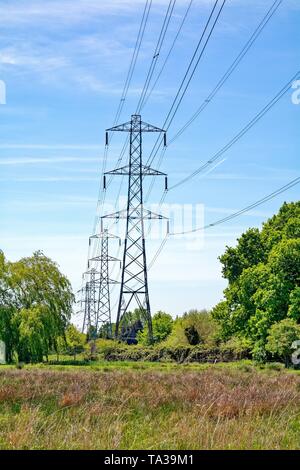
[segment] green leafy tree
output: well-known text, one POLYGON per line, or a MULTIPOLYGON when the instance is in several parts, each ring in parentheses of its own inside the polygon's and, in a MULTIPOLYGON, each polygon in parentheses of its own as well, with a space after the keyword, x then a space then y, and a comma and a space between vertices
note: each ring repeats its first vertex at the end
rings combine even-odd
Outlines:
POLYGON ((175 347, 202 344, 209 346, 215 345, 216 339, 218 332, 218 327, 216 322, 212 317, 210 313, 205 310, 199 311, 195 309, 185 312, 182 317, 178 317, 173 323, 172 331, 165 341, 166 346, 175 347))
POLYGON ((294 350, 293 347, 293 342, 300 339, 300 326, 292 319, 287 318, 277 323, 273 324, 269 331, 269 334, 267 338, 266 348, 272 355, 277 356, 284 361, 287 368, 291 361, 291 356, 294 350))
POLYGON ((66 341, 67 351, 70 355, 74 356, 74 359, 76 359, 76 355, 81 353, 84 351, 86 342, 86 335, 82 333, 77 329, 75 325, 71 324, 67 327, 65 335, 66 341))
MULTIPOLYGON (((164 340, 168 337, 172 330, 173 322, 172 316, 162 311, 159 311, 153 316, 152 321, 153 337, 154 343, 159 343, 164 340)), ((147 345, 149 340, 148 335, 148 329, 147 324, 143 330, 138 333, 138 343, 140 344, 147 345)))
POLYGON ((58 338, 64 335, 67 326, 71 317, 72 305, 74 299, 70 283, 65 276, 61 274, 56 264, 41 252, 35 252, 32 257, 26 257, 14 263, 6 261, 2 252, 0 259, 0 338, 6 342, 8 360, 11 360, 16 353, 19 361, 39 361, 52 350, 56 350, 58 338))
POLYGON ((223 276, 228 279, 228 286, 224 292, 225 299, 212 310, 212 315, 221 327, 221 335, 225 340, 235 335, 242 336, 251 340, 256 349, 261 351, 266 343, 269 330, 274 324, 288 317, 299 321, 300 317, 300 219, 300 202, 283 204, 279 212, 265 223, 260 231, 252 228, 239 238, 235 248, 227 248, 224 254, 220 258, 223 268, 223 276))

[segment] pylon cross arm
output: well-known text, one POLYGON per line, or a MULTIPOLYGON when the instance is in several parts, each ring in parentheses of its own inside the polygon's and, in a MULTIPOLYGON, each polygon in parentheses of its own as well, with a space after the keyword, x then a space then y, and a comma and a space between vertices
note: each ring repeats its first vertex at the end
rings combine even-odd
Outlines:
POLYGON ((161 172, 152 168, 151 167, 146 165, 142 165, 142 172, 137 166, 136 170, 132 169, 130 174, 130 169, 129 165, 127 165, 104 173, 106 175, 129 175, 138 176, 142 173, 143 176, 166 176, 166 173, 161 172))

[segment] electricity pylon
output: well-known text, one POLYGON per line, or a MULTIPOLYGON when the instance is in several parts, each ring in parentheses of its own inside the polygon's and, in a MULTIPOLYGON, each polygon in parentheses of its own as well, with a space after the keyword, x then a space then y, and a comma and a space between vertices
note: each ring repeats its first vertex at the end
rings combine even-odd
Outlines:
POLYGON ((112 338, 111 310, 110 299, 110 284, 117 284, 118 282, 110 278, 109 273, 109 262, 115 262, 120 260, 109 255, 109 248, 108 243, 109 239, 118 239, 120 244, 120 239, 118 236, 108 233, 108 229, 105 229, 98 234, 91 236, 90 239, 90 243, 92 239, 101 239, 101 245, 100 256, 92 257, 90 261, 100 262, 99 296, 98 301, 97 333, 101 332, 101 327, 106 328, 106 337, 112 338))
POLYGON ((106 130, 106 145, 108 145, 108 132, 130 132, 130 138, 129 165, 104 173, 104 190, 106 187, 106 175, 128 175, 128 191, 127 206, 126 210, 103 216, 103 219, 107 218, 126 219, 126 229, 122 267, 120 294, 117 315, 115 336, 118 338, 119 334, 120 323, 133 301, 136 301, 137 305, 144 313, 148 328, 150 343, 153 339, 151 314, 148 287, 144 224, 144 219, 166 219, 162 215, 156 214, 143 208, 143 180, 144 176, 155 176, 162 175, 166 177, 166 174, 153 169, 146 165, 143 165, 142 156, 142 133, 147 132, 154 132, 163 133, 164 139, 164 145, 166 145, 166 133, 164 130, 142 121, 140 115, 131 115, 131 121, 111 128, 106 130))
POLYGON ((94 267, 83 274, 84 278, 87 278, 85 285, 82 290, 84 297, 81 302, 84 303, 84 312, 83 331, 86 330, 88 335, 89 335, 89 339, 96 339, 97 335, 98 323, 98 306, 97 295, 96 293, 99 287, 99 280, 96 276, 100 275, 99 274, 94 267))
POLYGON ((109 248, 108 240, 112 238, 119 239, 119 237, 109 233, 106 228, 98 234, 91 236, 89 240, 89 246, 93 239, 100 240, 101 245, 100 250, 100 255, 89 259, 88 264, 88 268, 95 263, 100 263, 100 272, 93 267, 84 274, 89 276, 89 280, 86 282, 84 290, 85 298, 85 313, 84 317, 83 330, 86 329, 91 338, 89 339, 95 339, 99 334, 104 333, 106 337, 112 338, 111 310, 110 301, 110 284, 115 284, 118 282, 110 278, 109 273, 109 262, 114 261, 120 261, 116 258, 108 254, 109 248))

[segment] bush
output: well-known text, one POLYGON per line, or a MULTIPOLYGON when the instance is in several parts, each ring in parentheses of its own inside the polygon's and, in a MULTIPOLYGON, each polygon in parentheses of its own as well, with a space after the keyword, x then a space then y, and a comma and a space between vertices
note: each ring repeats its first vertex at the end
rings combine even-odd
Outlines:
POLYGON ((258 343, 256 343, 252 351, 252 356, 254 361, 259 364, 262 364, 266 362, 268 358, 266 349, 265 348, 264 344, 258 343))
POLYGON ((250 358, 251 356, 248 349, 236 352, 233 348, 206 348, 202 346, 162 347, 154 346, 156 347, 126 346, 115 347, 107 348, 104 353, 104 359, 110 361, 138 361, 161 362, 167 362, 188 363, 195 362, 204 363, 227 362, 250 358))
POLYGON ((191 345, 202 344, 208 347, 216 346, 216 338, 218 329, 216 323, 211 316, 210 313, 205 310, 199 311, 195 310, 191 310, 188 312, 184 313, 182 317, 178 318, 174 321, 173 328, 171 333, 163 344, 165 347, 186 347, 191 345))
MULTIPOLYGON (((154 343, 159 343, 166 339, 171 333, 173 324, 173 320, 172 316, 162 311, 159 311, 153 316, 152 321, 153 337, 154 343)), ((143 330, 138 332, 137 336, 138 344, 143 344, 141 345, 147 346, 149 342, 148 328, 146 324, 143 330)))
POLYGON ((297 324, 295 320, 289 319, 285 319, 273 325, 272 326, 269 331, 269 336, 267 337, 266 350, 270 352, 274 356, 284 361, 287 368, 291 362, 291 358, 293 351, 293 342, 300 339, 300 325, 297 324))

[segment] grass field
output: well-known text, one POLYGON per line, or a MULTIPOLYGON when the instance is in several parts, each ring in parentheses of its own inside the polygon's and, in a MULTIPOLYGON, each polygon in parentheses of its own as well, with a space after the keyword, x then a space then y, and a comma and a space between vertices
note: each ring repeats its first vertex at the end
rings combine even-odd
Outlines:
POLYGON ((300 449, 300 376, 298 372, 274 370, 270 367, 261 370, 248 363, 205 365, 187 365, 144 363, 108 363, 100 362, 90 366, 29 366, 21 370, 8 366, 0 366, 0 449, 300 449))

